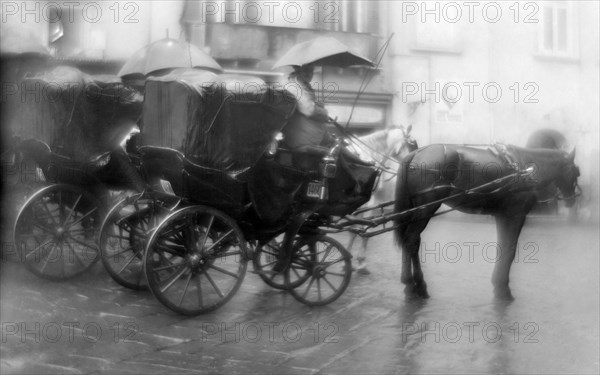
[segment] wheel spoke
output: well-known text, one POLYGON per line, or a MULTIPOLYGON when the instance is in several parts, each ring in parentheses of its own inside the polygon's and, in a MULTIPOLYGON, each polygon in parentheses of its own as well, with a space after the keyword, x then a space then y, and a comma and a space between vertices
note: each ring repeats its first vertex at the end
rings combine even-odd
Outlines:
POLYGON ((270 255, 276 257, 278 256, 278 252, 270 252, 266 250, 263 248, 262 252, 265 254, 270 255))
POLYGON ((302 298, 304 298, 305 299, 315 279, 314 277, 311 277, 310 281, 307 287, 302 296, 302 298))
POLYGON ((130 240, 130 236, 116 235, 110 235, 111 240, 112 238, 122 240, 128 241, 130 240))
POLYGON ((96 207, 90 210, 90 211, 83 215, 79 218, 70 224, 67 228, 67 229, 79 223, 96 211, 99 209, 96 207))
POLYGON ((59 225, 59 224, 54 216, 50 211, 46 203, 42 201, 42 202, 39 203, 43 208, 49 216, 52 221, 55 225, 59 225))
POLYGON ((200 307, 201 306, 203 306, 202 285, 201 287, 201 275, 200 275, 196 278, 197 284, 197 293, 200 307))
POLYGON ((275 263, 277 263, 277 260, 267 263, 263 264, 262 267, 263 268, 265 268, 275 263))
POLYGON ((193 275, 193 272, 190 272, 186 281, 186 283, 182 294, 180 299, 178 303, 179 308, 180 307, 183 301, 188 289, 191 279, 193 275))
POLYGON ((37 220, 33 221, 32 220, 31 224, 48 233, 54 235, 54 231, 41 223, 37 220))
POLYGON ((87 243, 70 235, 69 234, 68 238, 71 239, 76 242, 83 246, 96 250, 95 244, 92 243, 92 244, 87 243))
POLYGON ((55 242, 54 244, 47 256, 46 256, 43 264, 40 270, 40 271, 42 274, 44 270, 48 263, 50 256, 54 251, 56 248, 57 244, 55 242))
POLYGON ((72 243, 66 242, 68 247, 70 248, 73 253, 75 258, 79 263, 81 266, 85 267, 86 265, 85 263, 77 253, 75 249, 71 244, 72 243))
POLYGON ((174 264, 172 263, 166 266, 159 267, 153 268, 153 271, 158 272, 170 269, 181 266, 182 264, 183 263, 178 263, 174 264))
POLYGON ((291 269, 295 274, 298 279, 302 278, 301 277, 297 270, 295 268, 291 267, 290 267, 291 269))
POLYGON ((328 270, 327 275, 332 275, 341 277, 345 277, 345 274, 341 273, 333 272, 329 271, 328 270))
POLYGON ((330 287, 334 292, 337 291, 337 290, 326 277, 325 275, 322 277, 323 279, 330 287))
POLYGON ((62 225, 65 226, 66 226, 68 221, 73 213, 80 200, 83 196, 83 194, 79 194, 79 195, 75 202, 71 208, 68 214, 64 220, 62 225))
POLYGON ((330 262, 324 263, 320 263, 322 264, 327 268, 331 266, 340 262, 346 261, 345 260, 344 258, 340 258, 338 259, 330 262))
POLYGON ((318 301, 321 301, 322 297, 321 297, 320 280, 319 278, 316 278, 317 285, 318 301))
POLYGON ((35 252, 36 252, 47 245, 51 243, 53 239, 50 239, 48 240, 42 244, 39 245, 24 256, 26 260, 29 256, 35 252))
POLYGON ((227 275, 228 275, 237 279, 239 276, 236 274, 230 271, 224 269, 220 267, 218 267, 213 264, 212 263, 209 267, 227 275))
POLYGON ((138 258, 137 256, 141 251, 142 250, 138 250, 138 252, 135 252, 125 264, 118 272, 118 274, 120 274, 132 263, 134 259, 138 258))
POLYGON ((333 244, 329 244, 326 249, 325 251, 324 249, 325 254, 322 259, 324 262, 327 258, 327 257, 331 251, 332 247, 333 249, 333 244))
POLYGON ((167 285, 166 285, 159 289, 161 293, 165 293, 176 281, 188 271, 188 268, 185 264, 184 267, 174 275, 171 278, 167 285))
POLYGON ((204 274, 207 278, 215 290, 222 299, 224 296, 224 295, 218 287, 208 272, 205 272, 204 274))
POLYGON ((134 251, 133 247, 131 246, 129 246, 124 249, 117 251, 109 256, 112 258, 114 258, 119 256, 125 253, 130 251, 134 251))
POLYGON ((214 215, 212 215, 211 214, 210 219, 205 232, 204 235, 203 240, 202 238, 200 249, 202 249, 205 247, 207 239, 212 227, 214 220, 214 215))
POLYGON ((232 229, 230 229, 227 233, 222 236, 210 246, 211 247, 207 249, 206 252, 209 252, 215 247, 219 244, 230 235, 235 231, 232 229))
POLYGON ((160 259, 158 260, 162 263, 166 263, 170 265, 172 265, 174 264, 171 260, 167 258, 163 252, 158 252, 159 256, 160 259))

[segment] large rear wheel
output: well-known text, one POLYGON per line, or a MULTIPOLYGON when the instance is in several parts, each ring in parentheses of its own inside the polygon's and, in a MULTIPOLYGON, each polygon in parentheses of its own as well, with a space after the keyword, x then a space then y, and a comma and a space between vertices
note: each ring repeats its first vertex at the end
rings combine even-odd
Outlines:
POLYGON ((235 221, 221 211, 203 206, 192 206, 177 211, 167 217, 154 232, 148 242, 144 261, 145 273, 150 289, 157 299, 170 309, 184 315, 197 315, 217 309, 231 299, 239 288, 245 276, 248 256, 246 240, 235 221))
POLYGON ((43 278, 56 281, 69 279, 87 271, 98 259, 97 235, 101 216, 101 204, 91 193, 80 187, 72 185, 60 184, 45 187, 29 198, 20 211, 15 222, 14 233, 14 241, 20 254, 22 261, 28 270, 43 278))

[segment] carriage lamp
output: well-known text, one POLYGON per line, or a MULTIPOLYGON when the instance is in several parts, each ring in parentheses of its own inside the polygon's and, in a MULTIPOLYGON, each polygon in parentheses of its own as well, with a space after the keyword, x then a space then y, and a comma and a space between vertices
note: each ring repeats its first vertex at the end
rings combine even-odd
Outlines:
POLYGON ((279 146, 279 142, 283 140, 284 138, 283 134, 281 132, 277 132, 273 138, 267 150, 267 156, 272 157, 277 153, 277 150, 279 146))
POLYGON ((328 178, 333 178, 336 176, 337 168, 336 162, 336 158, 330 155, 327 155, 323 157, 320 167, 321 167, 321 176, 328 178))

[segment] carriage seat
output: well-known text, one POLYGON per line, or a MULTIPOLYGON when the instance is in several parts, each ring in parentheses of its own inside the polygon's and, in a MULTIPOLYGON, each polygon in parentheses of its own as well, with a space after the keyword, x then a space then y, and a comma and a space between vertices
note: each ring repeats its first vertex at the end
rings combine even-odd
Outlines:
POLYGON ((210 203, 219 207, 224 206, 238 206, 244 202, 245 182, 240 177, 240 171, 236 174, 226 171, 207 167, 197 164, 185 157, 183 153, 175 149, 153 146, 142 146, 139 150, 142 157, 142 166, 150 183, 155 184, 159 180, 168 181, 173 193, 178 196, 188 198, 199 203, 210 203))
POLYGON ((178 164, 182 164, 184 169, 192 175, 218 175, 222 178, 237 180, 237 177, 243 174, 247 169, 231 171, 227 171, 213 168, 201 165, 194 162, 185 156, 182 152, 172 148, 155 146, 141 146, 138 151, 143 155, 144 159, 161 159, 169 162, 174 162, 173 167, 178 164))

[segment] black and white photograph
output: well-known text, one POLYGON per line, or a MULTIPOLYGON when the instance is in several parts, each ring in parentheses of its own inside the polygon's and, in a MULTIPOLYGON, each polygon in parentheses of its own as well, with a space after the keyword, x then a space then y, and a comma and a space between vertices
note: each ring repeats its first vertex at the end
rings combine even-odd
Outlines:
POLYGON ((600 0, 547 0, 450 1, 446 0, 0 0, 0 128, 1 132, 0 257, 0 374, 282 374, 305 375, 338 374, 600 374, 600 0))

